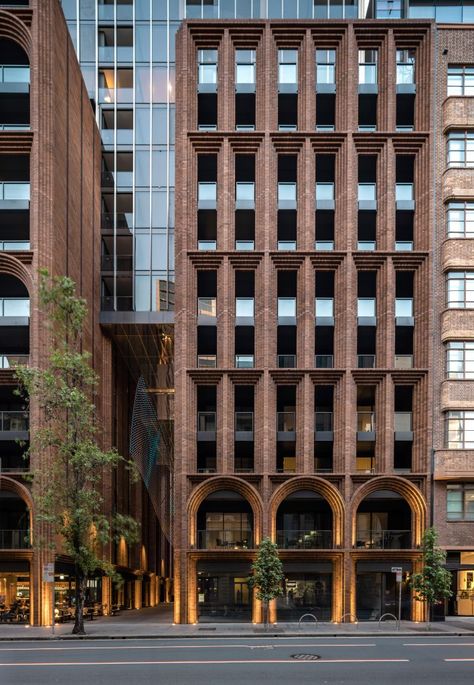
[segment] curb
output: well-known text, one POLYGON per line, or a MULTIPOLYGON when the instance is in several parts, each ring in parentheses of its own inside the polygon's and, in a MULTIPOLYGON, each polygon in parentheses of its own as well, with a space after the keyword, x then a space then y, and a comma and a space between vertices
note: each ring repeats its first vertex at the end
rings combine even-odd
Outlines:
POLYGON ((437 632, 429 631, 417 633, 409 632, 390 632, 382 631, 378 632, 342 633, 303 633, 299 632, 283 633, 274 633, 270 631, 265 634, 246 633, 202 635, 193 634, 183 635, 156 634, 132 635, 87 635, 79 636, 70 634, 50 636, 22 636, 0 637, 0 642, 9 642, 26 641, 30 642, 45 641, 80 641, 89 640, 93 641, 106 640, 118 641, 123 640, 160 640, 167 639, 171 640, 182 639, 235 639, 298 638, 331 638, 386 637, 420 638, 435 637, 469 637, 474 636, 474 631, 466 632, 437 632))

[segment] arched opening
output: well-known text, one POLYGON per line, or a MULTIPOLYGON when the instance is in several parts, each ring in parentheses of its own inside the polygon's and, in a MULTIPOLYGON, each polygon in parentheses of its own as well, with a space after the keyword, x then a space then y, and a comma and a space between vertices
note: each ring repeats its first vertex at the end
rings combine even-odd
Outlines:
POLYGON ((386 488, 370 492, 360 502, 357 508, 355 526, 355 547, 360 551, 369 551, 367 558, 359 558, 356 563, 356 614, 360 620, 377 620, 385 613, 391 613, 398 616, 399 606, 399 593, 401 588, 401 617, 405 620, 411 619, 411 594, 408 581, 413 568, 412 563, 402 551, 413 548, 413 521, 414 515, 408 501, 397 491, 386 488), (392 569, 401 569, 401 580, 399 585, 396 572, 392 569))
POLYGON ((24 50, 17 42, 1 37, 0 42, 0 130, 17 130, 30 129, 30 100, 29 96, 30 82, 30 69, 28 57, 24 50))
MULTIPOLYGON (((327 500, 318 491, 301 489, 291 492, 279 505, 276 514, 276 539, 278 547, 282 550, 297 550, 313 551, 333 548, 333 512, 327 500)), ((332 612, 332 561, 311 557, 311 559, 294 561, 289 557, 284 559, 284 594, 277 602, 278 621, 296 621, 306 612, 315 614, 319 620, 330 620, 332 612)))
POLYGON ((29 332, 30 300, 28 290, 22 281, 8 273, 0 273, 0 329, 1 333, 0 352, 0 368, 7 368, 16 363, 27 363, 29 352, 29 332))
POLYGON ((200 505, 197 514, 197 546, 201 549, 215 549, 219 550, 226 549, 247 549, 253 547, 253 516, 252 509, 249 503, 240 493, 229 490, 218 490, 208 495, 200 505))
MULTIPOLYGON (((30 201, 30 159, 28 155, 14 155, 6 154, 0 156, 0 252, 12 252, 30 249, 29 213, 30 201)), ((2 126, 0 121, 0 131, 2 126)))
POLYGON ((288 495, 278 507, 276 518, 277 545, 281 549, 332 549, 332 540, 333 518, 331 507, 325 498, 319 492, 308 490, 299 490, 288 495))
MULTIPOLYGON (((9 550, 9 561, 0 559, 0 605, 8 619, 15 622, 24 623, 29 621, 30 578, 29 573, 29 563, 23 559, 15 559, 15 552, 26 550, 30 548, 30 513, 27 503, 17 493, 7 489, 0 489, 0 551, 9 550)), ((3 478, 0 483, 3 487, 3 478)))
MULTIPOLYGON (((220 620, 225 621, 251 621, 251 592, 248 586, 247 579, 250 573, 250 562, 246 560, 230 558, 226 555, 221 561, 202 559, 197 561, 197 593, 198 615, 200 621, 220 620)), ((197 511, 197 547, 200 549, 239 553, 254 546, 254 518, 252 508, 248 500, 241 493, 228 489, 222 489, 210 493, 201 503, 197 511)))
POLYGON ((383 489, 375 491, 366 496, 359 505, 356 515, 356 547, 364 549, 410 549, 412 545, 412 514, 410 506, 404 498, 397 492, 383 489))

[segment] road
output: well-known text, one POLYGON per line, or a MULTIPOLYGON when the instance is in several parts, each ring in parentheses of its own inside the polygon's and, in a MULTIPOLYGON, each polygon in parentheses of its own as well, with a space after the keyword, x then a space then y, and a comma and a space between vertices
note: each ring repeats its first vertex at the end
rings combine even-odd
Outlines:
POLYGON ((380 685, 386 683, 402 685, 444 685, 448 682, 454 685, 472 684, 474 680, 474 637, 360 637, 344 638, 287 638, 283 637, 227 639, 223 638, 107 640, 68 642, 32 641, 0 642, 0 685, 50 685, 57 682, 66 685, 139 685, 143 684, 176 685, 230 685, 306 683, 322 684, 380 685), (298 655, 317 655, 319 659, 310 661, 294 659, 298 655))

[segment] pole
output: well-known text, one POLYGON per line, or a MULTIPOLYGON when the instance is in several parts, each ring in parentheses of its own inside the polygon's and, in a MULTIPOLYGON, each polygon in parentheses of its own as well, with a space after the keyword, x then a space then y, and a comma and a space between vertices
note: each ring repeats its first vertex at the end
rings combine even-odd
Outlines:
POLYGON ((52 625, 51 623, 52 630, 52 634, 54 637, 55 631, 55 586, 54 579, 51 585, 51 592, 52 598, 51 602, 52 604, 52 625))
POLYGON ((402 583, 401 578, 398 584, 399 586, 399 593, 398 612, 398 629, 400 630, 401 615, 402 595, 402 583))

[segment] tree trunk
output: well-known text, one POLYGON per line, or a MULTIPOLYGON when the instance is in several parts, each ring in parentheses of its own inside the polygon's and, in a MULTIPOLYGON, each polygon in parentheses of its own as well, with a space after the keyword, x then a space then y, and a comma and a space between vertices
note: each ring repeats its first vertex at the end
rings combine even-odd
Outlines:
POLYGON ((85 635, 84 622, 84 607, 85 597, 86 579, 83 573, 76 566, 75 582, 76 580, 75 597, 76 609, 74 626, 72 632, 74 634, 81 635, 85 635))
POLYGON ((269 613, 269 602, 265 601, 263 605, 264 615, 264 627, 265 631, 267 631, 269 626, 269 619, 268 621, 269 613))

